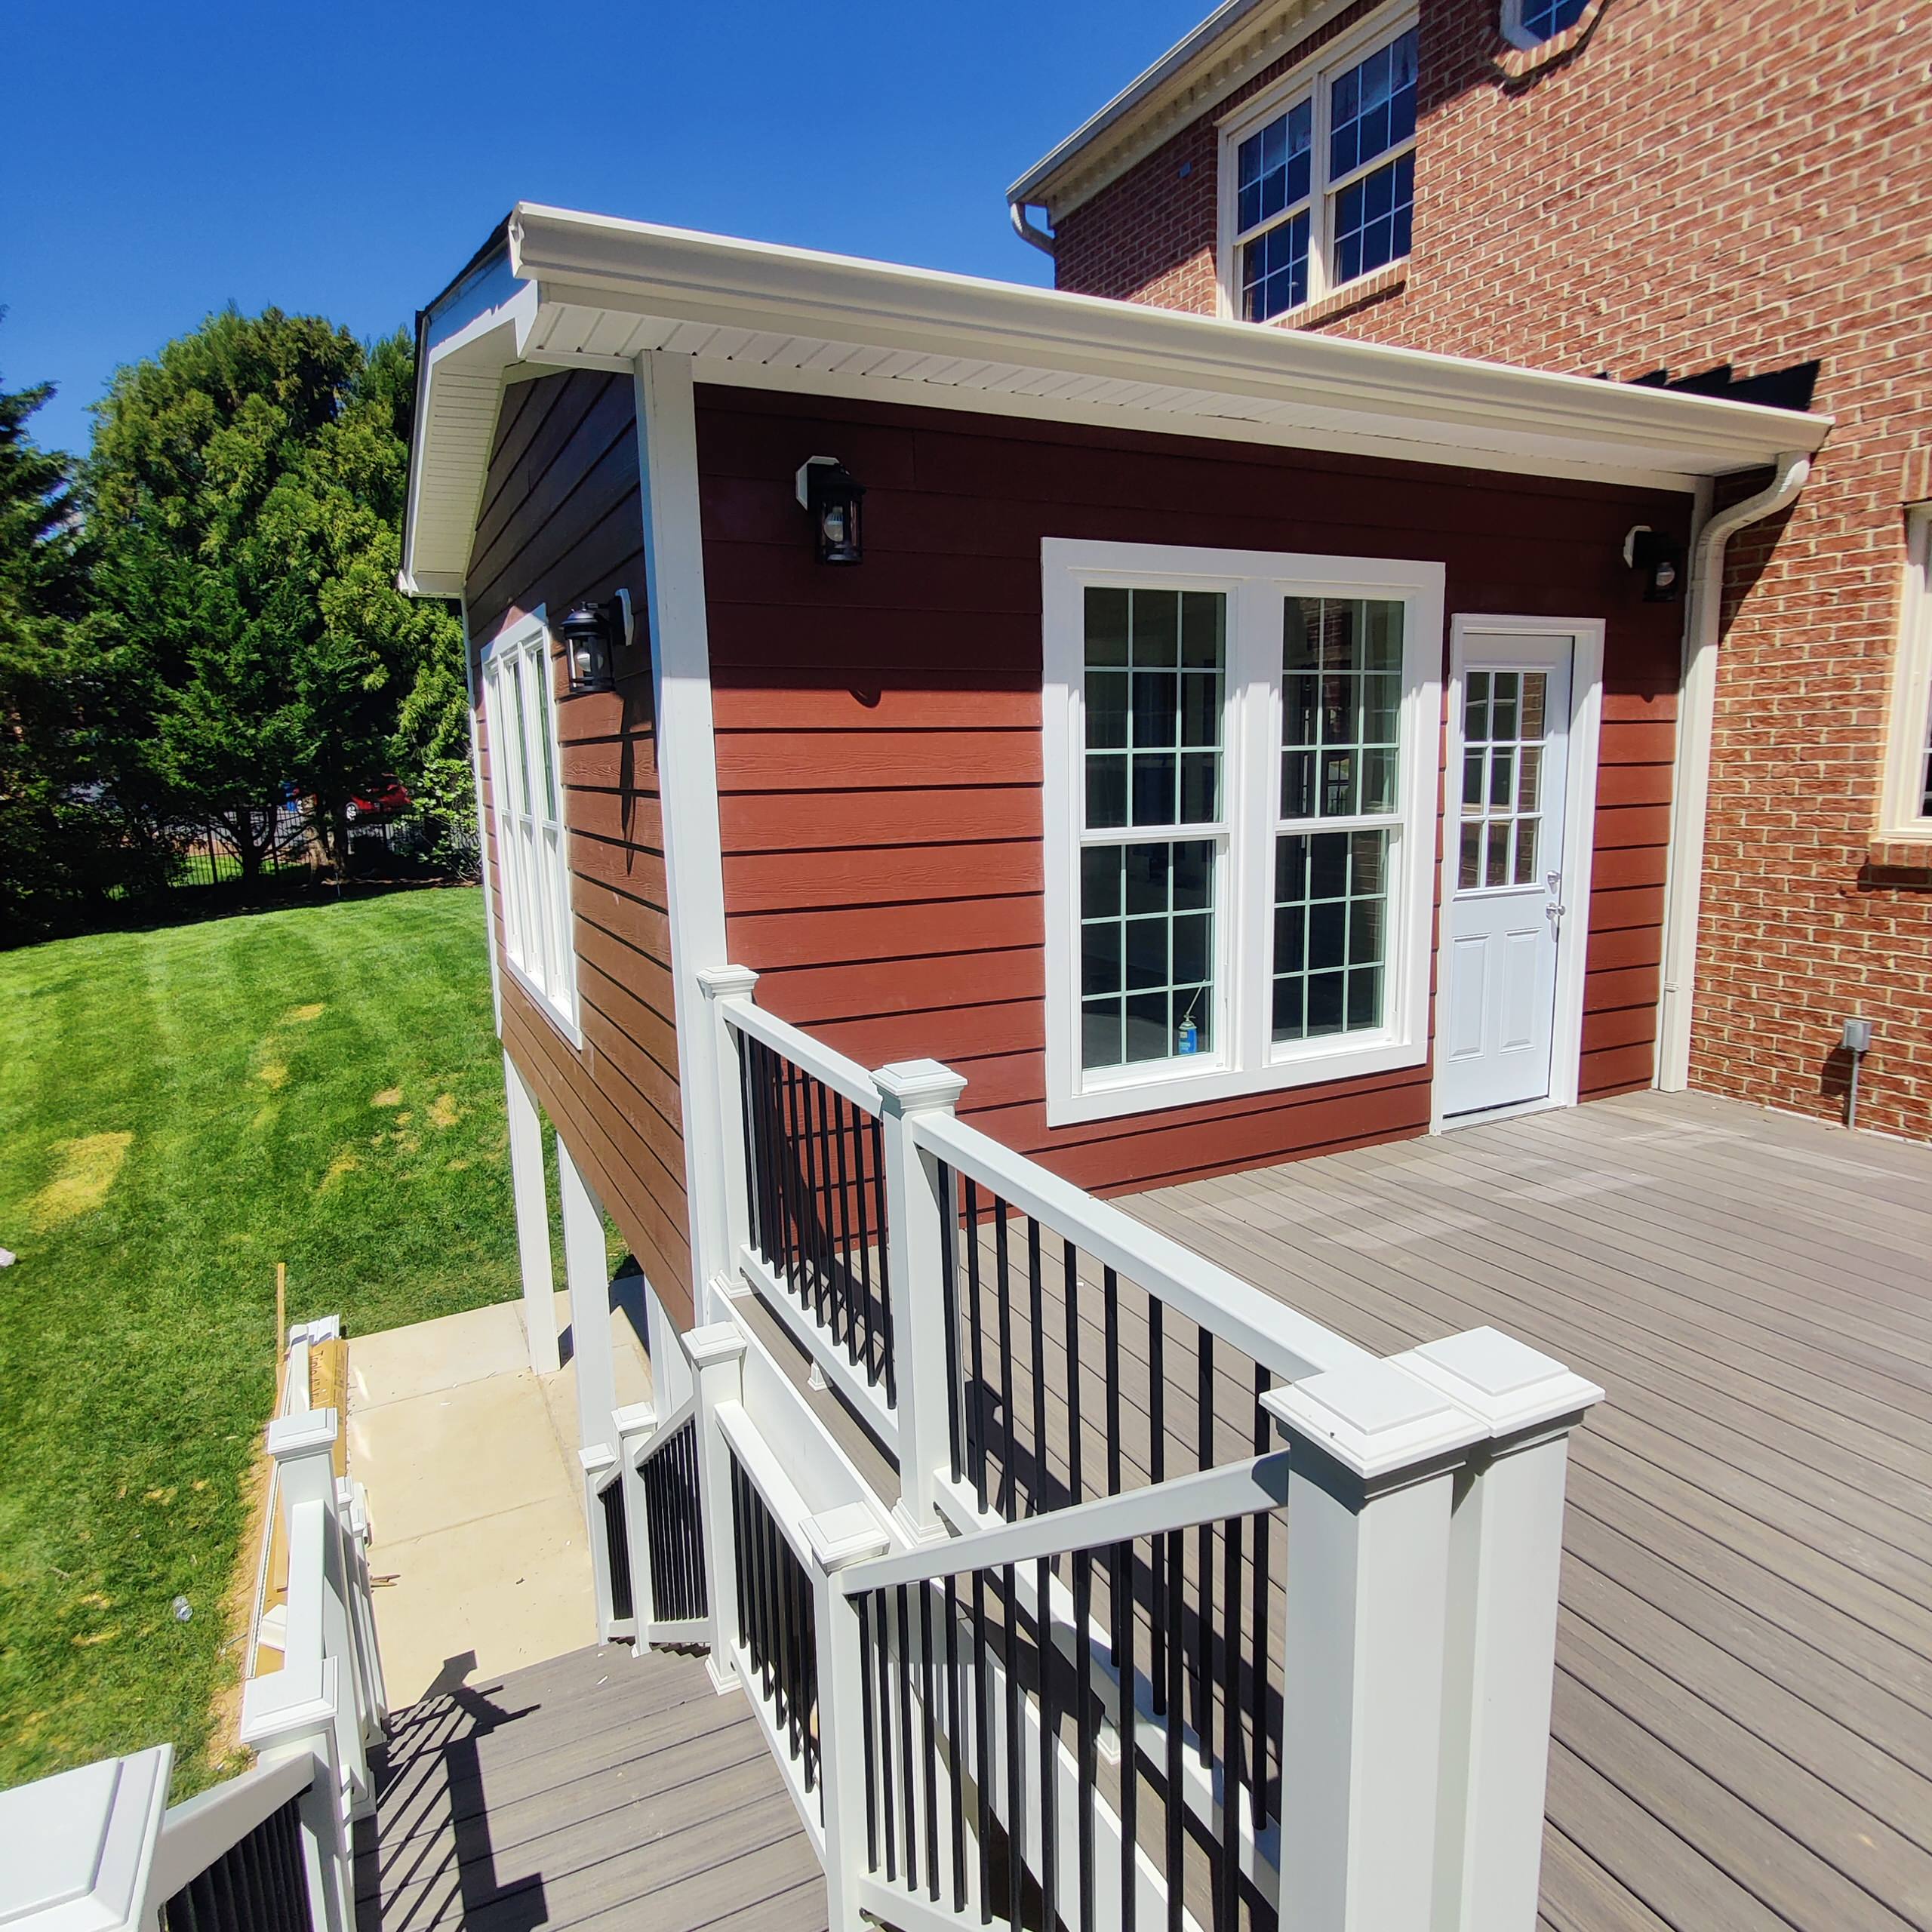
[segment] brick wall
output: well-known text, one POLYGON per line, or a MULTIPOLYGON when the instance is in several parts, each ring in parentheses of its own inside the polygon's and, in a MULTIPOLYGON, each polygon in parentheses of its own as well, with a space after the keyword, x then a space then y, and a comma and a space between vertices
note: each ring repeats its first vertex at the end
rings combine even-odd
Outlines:
MULTIPOLYGON (((1497 0, 1421 0, 1420 138, 1414 256, 1401 287, 1321 324, 1334 333, 1625 379, 1663 366, 1678 375, 1729 361, 1742 376, 1819 358, 1817 403, 1839 423, 1795 509, 1730 545, 1693 1059, 1694 1084, 1786 1108, 1836 1114, 1847 1070, 1835 1048, 1842 1016, 1863 1011, 1878 1026, 1861 1087, 1861 1121, 1890 1132, 1932 1135, 1932 872, 1887 868, 1872 848, 1903 558, 1903 501, 1921 494, 1932 402, 1932 0, 1879 8, 1857 0, 1608 0, 1578 48, 1533 72, 1513 75, 1496 26, 1497 0)), ((1061 286, 1198 310, 1214 306, 1215 120, 1234 96, 1059 222, 1061 286)))

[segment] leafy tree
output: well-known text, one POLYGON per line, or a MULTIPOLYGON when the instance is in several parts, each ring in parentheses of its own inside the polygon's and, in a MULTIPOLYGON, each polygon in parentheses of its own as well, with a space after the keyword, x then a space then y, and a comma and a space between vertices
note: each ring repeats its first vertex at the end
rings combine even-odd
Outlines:
POLYGON ((115 784, 102 750, 115 731, 115 663, 101 651, 87 623, 85 564, 67 456, 38 447, 30 433, 30 420, 54 392, 45 385, 0 395, 0 939, 17 940, 51 931, 100 907, 109 894, 153 883, 165 871, 169 855, 132 793, 115 784))
POLYGON ((395 587, 414 376, 408 343, 399 336, 366 351, 346 329, 272 309, 246 318, 231 306, 146 361, 120 371, 97 411, 94 446, 84 475, 96 593, 107 631, 139 661, 140 699, 150 726, 141 761, 179 813, 220 823, 251 876, 266 854, 263 808, 289 783, 316 801, 318 827, 337 860, 346 859, 347 803, 393 769, 403 700, 460 651, 459 629, 446 610, 406 599, 395 587))

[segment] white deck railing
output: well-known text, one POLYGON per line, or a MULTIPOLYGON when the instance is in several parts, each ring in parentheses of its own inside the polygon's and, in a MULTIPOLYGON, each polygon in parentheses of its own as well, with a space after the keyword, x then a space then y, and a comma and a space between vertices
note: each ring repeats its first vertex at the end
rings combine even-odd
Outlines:
POLYGON ((267 1429, 267 1449, 275 1463, 244 1687, 240 1741, 257 1753, 256 1767, 164 1812, 172 1753, 168 1746, 59 1776, 0 1796, 0 1924, 59 1927, 122 1925, 178 1932, 355 1932, 352 1823, 374 1803, 368 1751, 380 1738, 389 1715, 370 1595, 366 1508, 359 1486, 334 1472, 338 1412, 309 1406, 311 1342, 340 1333, 333 1320, 291 1330, 281 1411, 267 1429), (260 1669, 277 1515, 288 1557, 287 1595, 269 1629, 281 1667, 260 1669))
POLYGON ((713 1005, 731 1276, 706 1284, 705 1326, 687 1337, 713 1675, 745 1684, 826 1866, 835 1925, 869 1913, 909 1927, 1016 1921, 1023 1868, 1069 1924, 1261 1923, 1527 1932, 1536 1921, 1567 1432, 1601 1392, 1513 1340, 1487 1329, 1382 1359, 957 1119, 962 1078, 931 1060, 868 1070, 755 1006, 752 974, 702 975, 713 1005), (739 1311, 747 1294, 766 1308, 894 1467, 897 1495, 878 1498, 739 1311), (997 1898, 986 1889, 995 1824, 1019 1854, 997 1898))

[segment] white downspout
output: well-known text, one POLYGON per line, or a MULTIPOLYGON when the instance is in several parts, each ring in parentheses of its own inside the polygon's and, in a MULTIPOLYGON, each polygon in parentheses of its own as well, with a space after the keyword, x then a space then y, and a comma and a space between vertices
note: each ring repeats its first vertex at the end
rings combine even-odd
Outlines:
POLYGON ((1053 258, 1056 256, 1057 238, 1050 232, 1031 223, 1027 217, 1027 204, 1019 201, 1009 202, 1009 212, 1013 227, 1020 238, 1053 258))
POLYGON ((1681 1091, 1687 1086, 1703 860, 1708 814, 1724 548, 1732 534, 1787 506, 1804 488, 1810 472, 1810 457, 1802 452, 1786 452, 1778 456, 1774 481, 1765 490, 1724 510, 1704 525, 1694 542, 1687 595, 1665 921, 1657 1086, 1665 1091, 1681 1091))

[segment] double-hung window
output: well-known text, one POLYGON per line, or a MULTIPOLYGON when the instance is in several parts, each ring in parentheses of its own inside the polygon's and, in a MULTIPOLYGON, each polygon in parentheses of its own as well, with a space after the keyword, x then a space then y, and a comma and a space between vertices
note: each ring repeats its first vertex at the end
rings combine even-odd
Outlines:
POLYGON ((512 624, 488 646, 483 658, 482 674, 497 837, 497 876, 509 960, 523 984, 568 1032, 577 1025, 577 991, 553 672, 548 629, 540 612, 512 624))
POLYGON ((1587 0, 1502 0, 1502 18, 1504 35, 1514 45, 1526 49, 1537 48, 1577 23, 1587 9, 1587 0))
POLYGON ((1439 565, 1051 540, 1044 545, 1048 1115, 1054 1124, 1419 1064, 1426 1053, 1440 689, 1442 571, 1439 565))
POLYGON ((1223 129, 1223 280, 1232 312, 1247 320, 1263 321, 1300 307, 1409 254, 1411 240, 1417 102, 1417 29, 1413 26, 1347 43, 1344 51, 1321 56, 1233 118, 1223 129))
POLYGON ((1914 506, 1906 515, 1907 558, 1900 650, 1893 690, 1879 834, 1894 839, 1924 840, 1932 851, 1932 503, 1914 506))

